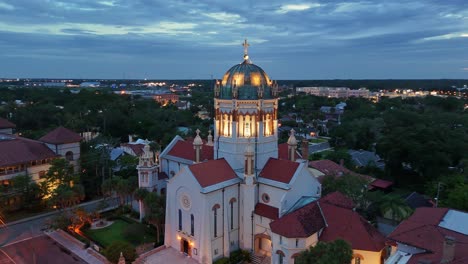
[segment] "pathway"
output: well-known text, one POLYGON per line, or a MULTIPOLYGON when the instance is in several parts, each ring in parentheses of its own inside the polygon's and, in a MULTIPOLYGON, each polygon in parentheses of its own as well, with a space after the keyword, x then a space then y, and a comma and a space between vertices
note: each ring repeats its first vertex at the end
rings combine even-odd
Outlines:
POLYGON ((103 264, 104 262, 99 259, 93 255, 92 255, 85 249, 80 245, 77 242, 74 238, 65 233, 60 232, 56 231, 51 231, 53 232, 46 232, 47 235, 61 245, 66 248, 85 261, 90 264, 103 264))

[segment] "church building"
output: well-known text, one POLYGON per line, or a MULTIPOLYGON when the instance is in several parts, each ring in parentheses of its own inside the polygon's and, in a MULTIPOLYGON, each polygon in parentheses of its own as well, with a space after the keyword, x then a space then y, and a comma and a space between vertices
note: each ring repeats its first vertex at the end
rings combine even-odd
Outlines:
POLYGON ((248 44, 245 40, 243 61, 228 70, 221 81, 217 81, 214 88, 214 134, 209 133, 205 142, 197 131, 194 140, 185 140, 177 135, 155 160, 147 147, 138 167, 140 187, 166 194, 165 246, 173 248, 201 263, 211 263, 220 258, 229 256, 232 251, 243 249, 252 252, 256 263, 294 263, 294 258, 302 251, 316 244, 327 226, 327 221, 321 206, 321 185, 309 169, 307 160, 302 160, 296 152, 298 142, 292 129, 287 144, 278 145, 278 86, 261 68, 250 61, 248 54, 248 44))

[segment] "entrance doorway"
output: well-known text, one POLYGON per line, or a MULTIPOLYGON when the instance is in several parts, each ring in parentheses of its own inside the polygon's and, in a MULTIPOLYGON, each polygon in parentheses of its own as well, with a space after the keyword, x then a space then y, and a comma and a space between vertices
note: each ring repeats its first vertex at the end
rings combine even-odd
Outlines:
POLYGON ((190 244, 189 243, 186 239, 181 239, 181 250, 180 248, 181 252, 182 252, 187 255, 191 256, 190 244))

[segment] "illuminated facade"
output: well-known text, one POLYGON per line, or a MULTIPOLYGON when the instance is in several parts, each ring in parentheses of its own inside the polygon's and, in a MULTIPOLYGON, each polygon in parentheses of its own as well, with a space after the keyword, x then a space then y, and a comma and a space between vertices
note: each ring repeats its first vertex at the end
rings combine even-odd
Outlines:
MULTIPOLYGON (((277 121, 278 101, 278 86, 276 82, 272 81, 264 71, 256 65, 251 63, 245 49, 243 62, 230 68, 225 74, 221 81, 217 81, 215 87, 215 96, 214 103, 215 111, 214 158, 225 158, 235 170, 243 168, 244 151, 248 141, 251 141, 256 151, 255 168, 259 168, 263 167, 269 158, 273 157, 277 158, 278 146, 277 142, 278 138, 277 131, 278 119, 277 121)), ((249 46, 245 42, 244 47, 249 46)))

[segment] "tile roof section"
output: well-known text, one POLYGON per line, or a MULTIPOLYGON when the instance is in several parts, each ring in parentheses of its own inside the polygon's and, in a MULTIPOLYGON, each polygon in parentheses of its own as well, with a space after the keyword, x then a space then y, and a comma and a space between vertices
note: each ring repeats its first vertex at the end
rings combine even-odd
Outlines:
POLYGON ((320 199, 321 203, 326 203, 340 207, 349 209, 353 209, 355 206, 354 202, 350 198, 339 192, 334 192, 328 194, 320 199))
POLYGON ((326 224, 322 215, 318 202, 313 202, 297 210, 285 215, 278 219, 270 223, 270 227, 273 232, 282 236, 289 238, 306 238, 316 233, 320 230, 324 228, 326 224))
POLYGON ((346 168, 330 160, 322 160, 310 161, 308 165, 320 171, 326 175, 339 176, 341 176, 345 174, 353 174, 355 173, 346 168))
POLYGON ((455 238, 455 246, 454 259, 449 263, 468 263, 468 236, 439 226, 440 221, 443 219, 448 210, 447 208, 434 208, 422 207, 417 209, 411 217, 404 221, 389 235, 389 239, 408 245, 427 250, 429 252, 413 255, 408 262, 410 264, 415 264, 422 260, 432 261, 432 263, 441 263, 443 255, 443 248, 445 237, 448 236, 455 238))
POLYGON ((41 142, 25 138, 14 136, 12 135, 0 134, 0 136, 7 136, 11 140, 0 140, 0 166, 5 166, 10 165, 21 164, 32 161, 45 159, 57 157, 57 155, 43 143, 41 142))
POLYGON ((351 199, 338 192, 334 192, 293 212, 289 213, 270 223, 271 230, 275 233, 290 238, 302 238, 310 236, 322 229, 324 230, 319 238, 322 241, 332 241, 340 238, 346 240, 351 244, 353 249, 357 249, 369 251, 381 251, 385 245, 385 237, 381 234, 370 224, 356 212, 352 209, 354 205, 351 199))
POLYGON ((40 141, 52 144, 58 144, 73 143, 80 142, 82 138, 81 137, 80 135, 66 128, 62 127, 58 127, 39 139, 39 141, 40 141))
POLYGON ((393 182, 385 180, 379 179, 377 179, 370 183, 370 187, 382 189, 387 189, 393 186, 393 182))
POLYGON ((254 213, 261 216, 266 217, 270 219, 274 220, 278 219, 279 215, 279 209, 275 207, 261 203, 257 203, 254 210, 254 213))
MULTIPOLYGON (((128 143, 124 143, 120 145, 125 148, 129 148, 136 156, 140 157, 144 152, 144 148, 145 144, 136 144, 128 143)), ((127 153, 130 154, 132 153, 127 153)))
POLYGON ((292 178, 299 167, 299 163, 287 160, 281 160, 273 158, 270 158, 267 162, 262 170, 259 175, 259 177, 288 184, 289 184, 292 178))
POLYGON ((213 160, 191 165, 187 168, 192 172, 198 182, 201 186, 203 188, 220 183, 233 179, 237 179, 238 177, 237 175, 224 158, 220 158, 222 159, 213 160))
POLYGON ((9 128, 15 128, 16 126, 15 124, 11 122, 6 119, 2 118, 0 118, 0 129, 9 128))
POLYGON ((385 244, 385 237, 381 234, 370 224, 356 212, 351 209, 337 206, 321 200, 321 207, 327 223, 328 225, 323 232, 319 239, 321 241, 329 242, 340 238, 345 240, 349 243, 353 249, 378 252, 384 248, 385 244))
MULTIPOLYGON (((185 140, 180 140, 176 142, 172 149, 168 152, 168 155, 188 160, 195 161, 195 151, 193 145, 193 139, 189 140, 183 141, 185 140)), ((205 144, 202 147, 200 160, 202 161, 207 160, 213 160, 214 154, 213 150, 213 146, 209 146, 205 144)))

